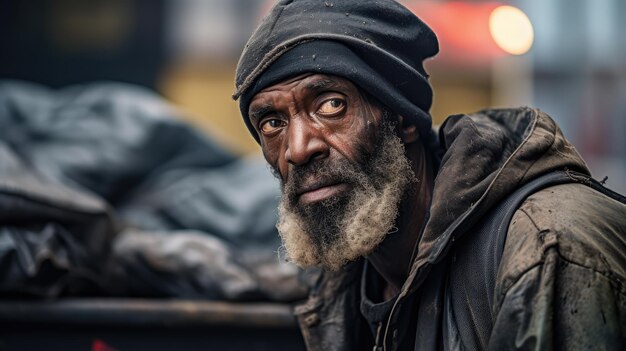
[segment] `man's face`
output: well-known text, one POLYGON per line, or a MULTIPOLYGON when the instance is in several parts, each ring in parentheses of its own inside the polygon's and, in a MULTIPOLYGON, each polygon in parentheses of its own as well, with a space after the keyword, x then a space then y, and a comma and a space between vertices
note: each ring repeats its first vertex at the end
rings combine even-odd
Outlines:
POLYGON ((322 74, 308 74, 284 81, 267 88, 256 94, 250 104, 249 115, 252 123, 259 135, 264 156, 281 182, 283 193, 280 204, 278 228, 289 258, 301 266, 323 265, 335 270, 349 261, 368 254, 379 244, 393 227, 401 198, 414 178, 410 163, 404 154, 404 147, 386 113, 376 104, 369 102, 356 86, 346 79, 322 74))

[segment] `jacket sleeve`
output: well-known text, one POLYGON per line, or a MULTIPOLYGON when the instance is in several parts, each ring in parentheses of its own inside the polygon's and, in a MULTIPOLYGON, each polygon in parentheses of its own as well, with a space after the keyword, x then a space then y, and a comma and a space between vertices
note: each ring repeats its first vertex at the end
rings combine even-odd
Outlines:
POLYGON ((496 296, 493 308, 494 323, 489 343, 489 350, 548 350, 552 349, 575 350, 622 350, 626 342, 626 286, 623 273, 625 268, 624 261, 624 217, 610 224, 615 217, 605 211, 586 218, 555 207, 546 206, 539 196, 525 203, 516 214, 511 223, 496 285, 496 296), (603 224, 595 223, 596 217, 604 219, 603 224))

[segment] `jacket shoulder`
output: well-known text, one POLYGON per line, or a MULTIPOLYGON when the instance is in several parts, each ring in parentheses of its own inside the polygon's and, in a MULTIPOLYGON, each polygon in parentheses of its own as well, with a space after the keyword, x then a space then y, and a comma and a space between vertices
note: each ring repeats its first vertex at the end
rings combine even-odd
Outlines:
POLYGON ((503 294, 527 271, 545 262, 548 252, 553 251, 563 261, 601 274, 614 281, 619 286, 622 293, 626 294, 626 205, 619 202, 587 186, 576 183, 570 183, 550 187, 534 194, 527 198, 514 215, 510 223, 498 275, 496 290, 503 294))
POLYGON ((571 183, 547 188, 532 195, 518 208, 510 224, 497 279, 492 310, 494 321, 488 349, 525 349, 532 345, 540 349, 622 349, 623 337, 626 332, 626 206, 583 184, 571 183))

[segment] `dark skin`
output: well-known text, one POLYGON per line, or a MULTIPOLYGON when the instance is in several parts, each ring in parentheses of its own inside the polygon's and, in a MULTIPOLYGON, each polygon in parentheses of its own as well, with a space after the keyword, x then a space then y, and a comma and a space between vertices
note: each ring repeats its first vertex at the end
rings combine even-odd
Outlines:
MULTIPOLYGON (((254 96, 249 107, 249 116, 260 138, 263 153, 268 163, 277 170, 284 183, 288 179, 290 170, 324 158, 344 158, 358 162, 373 151, 375 137, 381 125, 383 116, 381 108, 375 103, 370 102, 350 80, 335 76, 319 74, 305 74, 268 87, 254 96)), ((396 294, 406 280, 424 217, 430 203, 434 174, 429 158, 420 141, 419 133, 414 125, 404 122, 402 117, 398 116, 398 135, 402 140, 416 176, 420 181, 401 204, 399 216, 396 222, 397 232, 388 236, 367 258, 387 283, 382 294, 385 299, 396 294)), ((349 190, 350 184, 318 184, 315 179, 307 179, 304 183, 297 200, 303 204, 322 200, 349 190)))

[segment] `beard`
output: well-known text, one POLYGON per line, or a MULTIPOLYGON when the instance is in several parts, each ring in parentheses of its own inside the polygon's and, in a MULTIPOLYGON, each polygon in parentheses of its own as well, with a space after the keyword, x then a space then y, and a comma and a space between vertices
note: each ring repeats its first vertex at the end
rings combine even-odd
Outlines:
POLYGON ((283 191, 278 209, 278 219, 277 228, 282 240, 287 259, 304 268, 320 265, 330 270, 336 270, 351 261, 371 253, 393 229, 399 210, 401 201, 412 183, 417 181, 401 140, 394 132, 394 126, 386 122, 379 133, 372 152, 360 151, 360 162, 354 162, 344 158, 332 160, 328 158, 312 162, 306 166, 293 168, 287 181, 282 185, 283 191), (312 176, 325 184, 346 183, 351 189, 314 203, 303 205, 298 202, 298 192, 304 179, 311 179, 312 176))

